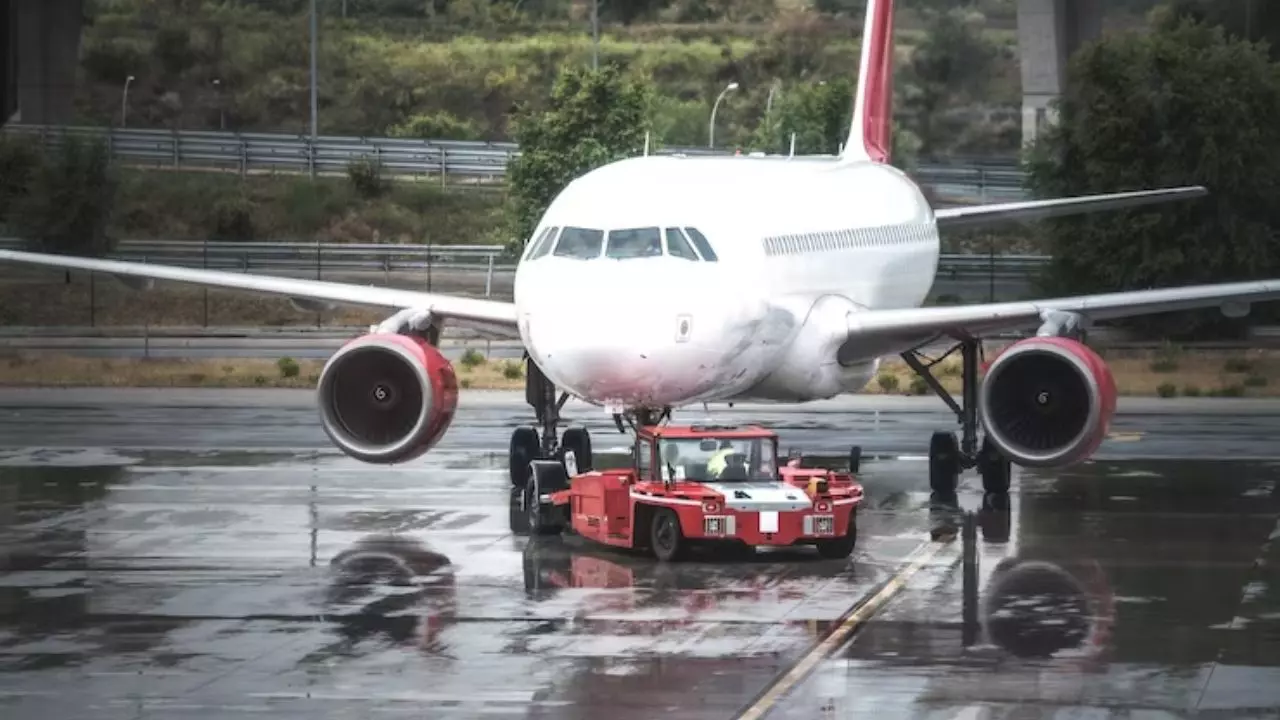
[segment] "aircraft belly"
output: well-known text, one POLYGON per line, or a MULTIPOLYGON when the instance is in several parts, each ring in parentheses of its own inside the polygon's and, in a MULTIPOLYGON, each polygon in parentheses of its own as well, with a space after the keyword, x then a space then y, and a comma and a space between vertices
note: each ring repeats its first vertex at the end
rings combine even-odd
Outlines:
POLYGON ((727 483, 703 483, 704 487, 721 494, 726 508, 742 512, 789 512, 811 508, 813 504, 803 490, 778 482, 729 482, 727 483))

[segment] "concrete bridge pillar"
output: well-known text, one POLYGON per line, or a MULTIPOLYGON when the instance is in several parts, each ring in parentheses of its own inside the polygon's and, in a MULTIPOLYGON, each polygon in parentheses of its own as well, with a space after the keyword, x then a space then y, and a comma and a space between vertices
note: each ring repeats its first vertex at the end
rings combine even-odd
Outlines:
POLYGON ((1049 104, 1062 93, 1068 59, 1084 44, 1100 36, 1102 27, 1102 0, 1019 0, 1017 9, 1018 21, 1018 37, 1023 93, 1023 143, 1032 142, 1044 124, 1057 120, 1049 104))

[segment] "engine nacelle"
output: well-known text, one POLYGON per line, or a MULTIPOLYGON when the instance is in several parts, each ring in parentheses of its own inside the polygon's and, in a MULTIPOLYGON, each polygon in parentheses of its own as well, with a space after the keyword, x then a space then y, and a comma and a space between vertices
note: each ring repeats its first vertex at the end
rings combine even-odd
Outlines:
POLYGON ((1063 467, 1088 459, 1106 437, 1116 405, 1116 388, 1113 376, 1103 359, 1089 347, 1073 339, 1058 337, 1033 337, 1012 344, 991 363, 983 380, 979 394, 979 410, 985 431, 996 447, 1015 463, 1029 467, 1063 467))
POLYGON ((351 340, 329 359, 321 373, 317 389, 322 425, 334 444, 347 455, 368 463, 387 464, 412 460, 430 450, 445 433, 454 418, 458 397, 457 379, 451 363, 431 344, 419 337, 392 333, 373 333, 351 340))

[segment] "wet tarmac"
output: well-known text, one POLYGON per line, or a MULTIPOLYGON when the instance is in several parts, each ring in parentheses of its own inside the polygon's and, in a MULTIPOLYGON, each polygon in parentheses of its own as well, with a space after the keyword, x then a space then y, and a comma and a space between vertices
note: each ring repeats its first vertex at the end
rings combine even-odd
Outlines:
MULTIPOLYGON (((933 427, 947 427, 948 413, 917 398, 858 398, 806 408, 737 408, 713 413, 777 425, 786 445, 840 453, 854 437, 884 459, 863 464, 868 498, 853 559, 828 562, 804 551, 765 551, 749 561, 707 559, 671 566, 566 539, 531 539, 511 528, 504 450, 511 427, 529 417, 513 394, 467 394, 450 433, 436 453, 403 468, 367 467, 326 450, 308 395, 281 391, 230 393, 0 390, 0 718, 424 717, 599 718, 864 717, 1186 716, 1196 709, 1249 717, 1280 712, 1275 581, 1269 538, 1280 537, 1280 462, 1240 458, 1279 456, 1280 404, 1226 400, 1179 404, 1125 403, 1099 462, 1057 473, 1016 471, 1011 495, 988 499, 979 520, 975 582, 965 585, 962 542, 930 543, 930 529, 959 530, 957 513, 930 507, 921 452, 933 427), (856 609, 872 596, 885 599, 874 613, 856 609), (1011 570, 1008 558, 1042 562, 1011 570), (1169 448, 1179 460, 1151 460, 1169 448)), ((960 501, 968 509, 983 506, 976 479, 965 476, 960 501)), ((613 444, 606 417, 592 415, 598 450, 613 444)))

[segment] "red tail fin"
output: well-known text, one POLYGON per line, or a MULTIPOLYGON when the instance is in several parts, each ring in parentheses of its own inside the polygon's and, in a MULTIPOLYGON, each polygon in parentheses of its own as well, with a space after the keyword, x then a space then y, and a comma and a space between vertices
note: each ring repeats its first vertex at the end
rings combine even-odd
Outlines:
POLYGON ((893 28, 894 0, 868 0, 864 32, 862 37, 861 62, 850 131, 842 154, 845 159, 884 163, 889 161, 892 147, 892 108, 894 51, 893 28))

